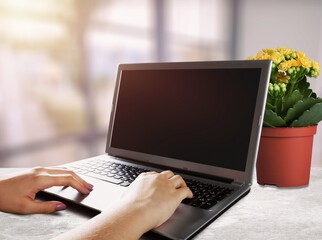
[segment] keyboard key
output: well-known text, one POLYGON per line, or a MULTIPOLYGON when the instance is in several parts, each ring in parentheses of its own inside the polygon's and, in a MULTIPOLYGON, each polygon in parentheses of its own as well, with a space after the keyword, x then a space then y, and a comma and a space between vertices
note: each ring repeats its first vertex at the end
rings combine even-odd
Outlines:
POLYGON ((86 174, 88 176, 103 180, 109 182, 116 184, 119 184, 123 182, 122 180, 113 178, 113 177, 104 176, 99 174, 96 174, 92 172, 90 172, 86 174))
POLYGON ((191 206, 198 207, 199 207, 204 204, 203 202, 197 199, 191 203, 191 206))
POLYGON ((127 181, 122 182, 120 185, 126 187, 130 185, 131 183, 127 181))

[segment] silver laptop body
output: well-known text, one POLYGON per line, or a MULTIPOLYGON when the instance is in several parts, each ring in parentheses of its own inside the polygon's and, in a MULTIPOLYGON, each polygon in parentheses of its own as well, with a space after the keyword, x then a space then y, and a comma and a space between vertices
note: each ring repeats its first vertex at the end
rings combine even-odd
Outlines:
POLYGON ((204 209, 182 203, 171 218, 152 232, 171 239, 187 239, 193 236, 230 206, 248 193, 251 189, 253 169, 256 158, 271 67, 271 61, 244 61, 181 62, 124 64, 119 65, 107 138, 106 153, 101 155, 65 165, 77 170, 80 166, 97 169, 96 173, 89 174, 80 170, 79 174, 94 185, 94 189, 87 197, 70 188, 54 187, 46 190, 46 193, 53 194, 96 210, 102 211, 118 200, 126 188, 126 184, 117 183, 111 183, 108 176, 100 178, 99 171, 99 166, 114 163, 131 166, 153 171, 161 171, 169 169, 181 175, 185 178, 230 188, 233 192, 209 209, 204 209))

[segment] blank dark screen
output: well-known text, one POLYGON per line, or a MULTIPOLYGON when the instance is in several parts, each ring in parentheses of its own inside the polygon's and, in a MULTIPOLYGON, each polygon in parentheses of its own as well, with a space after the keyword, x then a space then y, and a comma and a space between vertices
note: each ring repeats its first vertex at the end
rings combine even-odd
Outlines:
POLYGON ((248 69, 188 69, 154 70, 122 70, 111 143, 111 147, 187 161, 241 171, 245 170, 257 95, 261 70, 256 68, 248 69))

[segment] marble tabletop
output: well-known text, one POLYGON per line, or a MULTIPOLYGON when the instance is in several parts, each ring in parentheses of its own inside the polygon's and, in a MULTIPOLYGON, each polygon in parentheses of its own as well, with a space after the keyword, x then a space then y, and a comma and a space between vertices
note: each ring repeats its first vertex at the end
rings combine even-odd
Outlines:
MULTIPOLYGON (((193 238, 200 240, 213 240, 221 239, 238 240, 245 239, 250 240, 267 239, 308 239, 312 240, 317 239, 322 239, 322 168, 315 167, 311 171, 311 177, 309 186, 298 188, 278 188, 270 186, 263 187, 258 185, 255 180, 250 193, 238 202, 201 232, 193 238)), ((6 240, 29 239, 36 240, 49 239, 77 226, 85 222, 96 213, 85 211, 74 206, 70 206, 67 210, 52 214, 17 215, 4 213, 0 212, 0 240, 6 240)), ((0 169, 0 174, 6 170, 0 169)))

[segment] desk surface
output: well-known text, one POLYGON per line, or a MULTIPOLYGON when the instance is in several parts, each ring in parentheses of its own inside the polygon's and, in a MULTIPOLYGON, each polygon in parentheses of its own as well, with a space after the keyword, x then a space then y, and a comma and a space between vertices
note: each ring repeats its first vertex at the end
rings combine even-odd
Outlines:
MULTIPOLYGON (((312 168, 310 182, 309 186, 301 188, 283 189, 279 189, 275 187, 263 187, 258 185, 255 179, 251 192, 201 232, 194 239, 200 240, 233 239, 239 240, 244 239, 250 240, 257 239, 322 239, 322 168, 312 168)), ((0 212, 0 239, 5 240, 13 239, 16 240, 30 239, 37 240, 49 239, 77 226, 87 221, 91 216, 91 214, 70 208, 69 209, 53 214, 17 215, 4 213, 0 212)), ((0 169, 0 174, 7 170, 0 169)))

